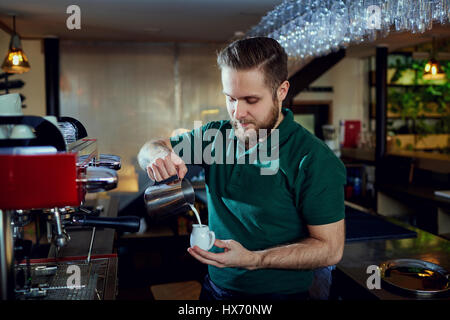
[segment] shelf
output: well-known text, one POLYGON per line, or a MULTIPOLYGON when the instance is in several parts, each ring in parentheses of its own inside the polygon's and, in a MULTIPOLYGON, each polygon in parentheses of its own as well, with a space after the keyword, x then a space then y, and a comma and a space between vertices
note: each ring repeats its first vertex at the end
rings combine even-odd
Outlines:
POLYGON ((370 149, 350 148, 341 148, 341 158, 347 158, 364 161, 369 161, 374 162, 375 160, 375 149, 370 149))
POLYGON ((386 155, 389 156, 405 157, 414 159, 414 166, 417 168, 431 171, 441 173, 450 173, 450 154, 445 154, 426 152, 415 151, 399 150, 388 150, 386 155))
MULTIPOLYGON (((437 109, 437 105, 434 103, 429 103, 426 107, 434 111, 426 112, 422 112, 417 115, 417 119, 438 119, 442 118, 446 116, 450 113, 450 103, 448 106, 448 111, 445 113, 439 113, 435 111, 437 109)), ((392 106, 390 102, 387 105, 387 118, 390 119, 402 119, 401 114, 397 113, 391 111, 392 106)), ((369 107, 371 111, 371 117, 375 117, 375 110, 376 106, 375 103, 370 103, 369 107)), ((405 119, 414 119, 411 117, 405 117, 405 119)))
MULTIPOLYGON (((387 87, 402 88, 407 88, 424 87, 437 86, 441 86, 444 84, 423 84, 411 85, 393 84, 387 84, 387 87)), ((376 85, 374 84, 370 84, 370 87, 376 87, 376 85)))
POLYGON ((416 134, 395 134, 395 135, 387 137, 388 152, 398 150, 403 151, 409 145, 416 151, 424 150, 439 149, 447 148, 450 140, 450 134, 428 134, 424 135, 416 134), (400 146, 397 146, 397 143, 400 143, 400 146))
MULTIPOLYGON (((450 173, 450 155, 446 154, 435 153, 420 151, 394 150, 388 150, 385 156, 392 156, 405 157, 415 159, 414 164, 416 168, 443 173, 450 173)), ((341 159, 348 159, 371 163, 375 162, 375 149, 370 149, 342 148, 341 151, 341 159)))
POLYGON ((448 154, 437 153, 425 152, 416 151, 398 150, 394 150, 392 151, 388 151, 388 155, 390 155, 408 157, 420 159, 430 159, 444 161, 450 162, 450 155, 448 154))
MULTIPOLYGON (((409 88, 414 88, 434 86, 440 86, 445 85, 447 81, 446 79, 434 80, 428 80, 417 78, 420 83, 414 85, 414 82, 417 76, 416 71, 412 69, 407 69, 402 71, 402 76, 394 82, 392 82, 392 78, 396 72, 396 67, 390 67, 387 71, 387 79, 386 77, 388 87, 409 88), (432 81, 434 82, 427 82, 432 81)), ((369 71, 369 87, 376 87, 375 71, 369 71)))
POLYGON ((354 197, 347 199, 345 199, 345 204, 356 209, 361 210, 367 212, 371 212, 375 207, 375 199, 373 199, 366 197, 360 196, 358 197, 354 197))
MULTIPOLYGON (((433 185, 397 183, 387 182, 382 181, 379 185, 378 191, 383 193, 389 196, 394 197, 405 203, 407 203, 412 206, 424 206, 444 208, 450 208, 450 200, 444 197, 436 196, 433 191, 445 189, 446 185, 433 185)), ((424 214, 428 214, 425 211, 424 214)))
MULTIPOLYGON (((429 113, 422 113, 424 114, 419 114, 417 117, 418 120, 423 119, 441 119, 447 116, 449 114, 429 113)), ((401 120, 403 119, 398 113, 394 113, 388 110, 387 115, 386 114, 387 119, 397 120, 401 120)), ((372 119, 376 119, 375 110, 375 105, 374 105, 369 106, 369 107, 371 111, 370 118, 372 119)), ((405 119, 413 119, 413 117, 405 117, 405 119)))
MULTIPOLYGON (((425 119, 432 118, 437 119, 442 118, 448 115, 448 113, 428 112, 418 113, 417 119, 425 119)), ((388 110, 387 114, 387 118, 396 119, 402 119, 401 115, 388 110)), ((405 117, 405 119, 414 119, 411 117, 405 117)), ((390 107, 388 103, 388 108, 390 107)))
MULTIPOLYGON (((429 115, 425 115, 421 116, 420 115, 418 119, 440 119, 444 117, 443 115, 431 114, 429 115)), ((391 114, 388 112, 387 118, 390 119, 398 120, 402 120, 403 119, 401 116, 393 114, 391 114)), ((411 117, 405 117, 405 119, 414 119, 411 117)))

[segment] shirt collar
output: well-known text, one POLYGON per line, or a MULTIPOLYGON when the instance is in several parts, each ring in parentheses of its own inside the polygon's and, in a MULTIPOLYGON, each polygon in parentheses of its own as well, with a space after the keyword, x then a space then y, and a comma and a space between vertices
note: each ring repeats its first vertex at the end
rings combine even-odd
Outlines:
MULTIPOLYGON (((279 130, 279 144, 283 144, 296 129, 297 128, 296 123, 294 120, 293 113, 292 111, 288 109, 283 107, 282 112, 284 116, 284 118, 277 128, 275 128, 279 130)), ((270 135, 269 138, 271 137, 270 135)))

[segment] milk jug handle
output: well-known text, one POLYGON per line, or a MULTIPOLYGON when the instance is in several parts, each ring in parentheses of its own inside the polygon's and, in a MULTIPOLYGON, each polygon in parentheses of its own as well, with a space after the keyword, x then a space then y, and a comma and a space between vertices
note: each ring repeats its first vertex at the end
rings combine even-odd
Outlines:
POLYGON ((209 250, 213 247, 215 240, 215 235, 214 231, 210 231, 209 234, 210 238, 210 242, 208 250, 209 250))

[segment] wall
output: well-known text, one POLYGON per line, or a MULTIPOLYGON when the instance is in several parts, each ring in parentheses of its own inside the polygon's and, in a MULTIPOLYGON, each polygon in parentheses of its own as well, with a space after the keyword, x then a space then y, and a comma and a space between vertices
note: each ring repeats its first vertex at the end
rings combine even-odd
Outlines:
MULTIPOLYGON (((100 152, 118 154, 122 156, 124 166, 120 173, 121 179, 118 190, 127 191, 137 191, 142 183, 148 181, 141 177, 138 183, 138 176, 142 174, 137 166, 136 155, 139 149, 148 139, 158 136, 168 136, 177 128, 192 128, 195 120, 200 120, 204 123, 213 119, 227 119, 227 114, 224 100, 221 90, 220 73, 216 66, 216 52, 222 45, 202 44, 145 43, 122 43, 61 41, 61 115, 75 117, 85 124, 91 137, 98 137, 100 152)), ((353 58, 345 58, 312 84, 312 86, 333 86, 334 93, 319 93, 303 92, 296 96, 294 101, 317 100, 333 100, 332 123, 338 126, 340 119, 359 119, 365 122, 368 117, 367 102, 367 76, 365 60, 353 58)), ((22 40, 23 48, 30 61, 31 69, 28 73, 12 76, 12 79, 21 79, 26 83, 23 89, 10 91, 23 93, 26 97, 24 113, 30 115, 45 115, 45 78, 43 49, 41 40, 22 40)), ((6 55, 10 37, 6 32, 0 30, 0 53, 6 55)))
MULTIPOLYGON (((29 61, 31 68, 29 72, 18 75, 14 75, 9 78, 11 80, 21 80, 25 82, 24 88, 11 90, 10 93, 22 93, 27 99, 22 103, 27 106, 23 110, 24 115, 33 115, 44 116, 46 111, 45 90, 45 70, 42 40, 22 40, 23 49, 29 61)), ((0 65, 2 64, 8 50, 11 36, 0 28, 0 65)), ((4 94, 6 92, 2 90, 0 94, 4 94)))
POLYGON ((368 74, 366 61, 358 58, 344 58, 332 68, 310 85, 313 86, 329 86, 333 87, 333 93, 321 92, 301 92, 294 98, 294 102, 317 100, 332 100, 332 123, 338 128, 340 120, 360 120, 367 124, 369 118, 368 105, 368 74))
MULTIPOLYGON (((194 120, 200 120, 204 123, 213 119, 227 119, 225 100, 221 92, 220 72, 216 65, 216 51, 222 46, 209 44, 138 43, 61 41, 61 114, 79 119, 87 128, 89 135, 98 139, 100 152, 122 155, 123 164, 118 191, 125 192, 135 192, 143 188, 148 181, 144 173, 137 165, 136 156, 141 146, 149 139, 160 136, 168 137, 177 128, 193 129, 194 120)), ((333 100, 333 122, 337 127, 340 119, 367 119, 367 97, 365 64, 363 60, 352 58, 345 58, 312 84, 316 86, 333 86, 334 93, 300 93, 293 101, 306 100, 333 100)))
POLYGON ((77 118, 86 126, 89 135, 98 139, 100 152, 116 154, 122 156, 122 168, 119 172, 119 185, 115 192, 136 192, 143 189, 150 181, 137 164, 136 156, 142 145, 151 138, 170 136, 175 129, 182 128, 192 129, 196 120, 209 121, 208 114, 214 114, 214 119, 227 118, 225 100, 222 94, 220 73, 216 65, 216 52, 221 46, 206 44, 141 43, 97 42, 93 43, 85 42, 61 41, 60 53, 61 57, 61 115, 77 118))

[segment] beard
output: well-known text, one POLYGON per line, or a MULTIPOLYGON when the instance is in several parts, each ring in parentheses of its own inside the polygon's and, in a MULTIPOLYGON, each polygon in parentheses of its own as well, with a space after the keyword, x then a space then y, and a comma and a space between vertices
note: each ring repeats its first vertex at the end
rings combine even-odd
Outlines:
POLYGON ((245 148, 247 149, 252 147, 256 144, 261 140, 266 138, 274 128, 279 118, 279 107, 273 104, 267 117, 263 121, 259 122, 252 120, 246 120, 240 121, 234 118, 231 119, 231 123, 235 131, 235 135, 240 141, 245 143, 245 148), (247 128, 242 127, 242 124, 252 124, 253 128, 245 129, 247 128), (262 130, 260 133, 260 128, 262 130))

